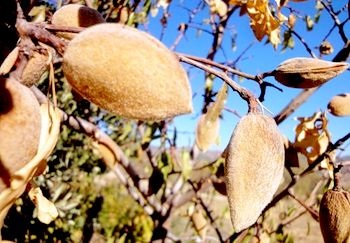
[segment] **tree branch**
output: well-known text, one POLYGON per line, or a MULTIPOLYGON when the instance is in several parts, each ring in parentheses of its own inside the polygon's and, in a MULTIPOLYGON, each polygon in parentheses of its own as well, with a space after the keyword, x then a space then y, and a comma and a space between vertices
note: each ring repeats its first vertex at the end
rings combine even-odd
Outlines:
MULTIPOLYGON (((148 198, 146 195, 147 189, 144 191, 141 190, 140 182, 140 178, 137 171, 125 155, 117 144, 106 134, 98 128, 93 124, 83 119, 69 115, 63 111, 61 111, 62 117, 61 119, 64 124, 79 132, 81 132, 89 136, 94 138, 97 142, 104 145, 113 153, 115 157, 118 162, 112 169, 116 174, 122 183, 128 190, 132 196, 141 206, 145 207, 145 209, 149 215, 154 214, 153 210, 161 212, 163 206, 157 201, 153 198, 148 198), (120 164, 126 172, 127 176, 120 170, 120 164)), ((31 89, 36 96, 40 103, 44 103, 48 102, 47 97, 37 88, 34 85, 31 89)))
POLYGON ((273 199, 267 206, 263 211, 263 213, 270 209, 271 208, 276 205, 276 203, 282 199, 284 197, 289 194, 289 189, 295 185, 299 180, 301 178, 308 174, 311 171, 320 163, 332 152, 340 147, 343 143, 349 139, 350 139, 350 133, 348 133, 337 141, 333 146, 333 144, 329 144, 327 150, 322 154, 302 172, 298 175, 295 175, 294 177, 287 187, 274 197, 273 199))
POLYGON ((223 238, 220 231, 216 225, 214 218, 212 216, 210 211, 206 205, 198 194, 198 190, 196 186, 191 180, 188 180, 188 182, 192 187, 192 188, 196 194, 196 199, 197 199, 204 210, 206 214, 209 219, 211 224, 218 236, 220 242, 224 242, 223 238))
POLYGON ((346 22, 341 23, 337 15, 333 10, 333 9, 328 7, 328 4, 321 0, 320 2, 329 14, 333 20, 335 25, 338 27, 339 33, 339 34, 344 42, 345 43, 347 43, 348 39, 344 31, 344 25, 347 21, 348 19, 344 21, 346 22))
POLYGON ((215 69, 203 64, 184 55, 178 53, 177 56, 179 57, 180 61, 190 64, 201 69, 218 77, 228 84, 233 90, 239 94, 241 98, 245 100, 248 104, 249 108, 249 112, 255 112, 259 110, 257 98, 248 90, 240 86, 231 79, 225 72, 219 71, 215 69))

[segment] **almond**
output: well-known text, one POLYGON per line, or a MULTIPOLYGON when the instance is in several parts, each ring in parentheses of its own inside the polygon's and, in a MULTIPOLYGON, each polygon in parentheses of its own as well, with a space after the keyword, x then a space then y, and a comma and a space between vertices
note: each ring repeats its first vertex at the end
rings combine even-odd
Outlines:
POLYGON ((63 58, 63 69, 65 77, 75 90, 86 99, 111 112, 127 118, 143 120, 160 120, 191 112, 192 106, 191 90, 186 73, 180 64, 176 56, 159 41, 145 32, 119 24, 111 23, 103 23, 88 28, 76 36, 68 45, 63 58))
POLYGON ((328 111, 335 116, 349 116, 350 114, 350 93, 346 93, 344 94, 340 94, 333 97, 328 104, 328 111))
POLYGON ((335 190, 331 189, 326 192, 323 196, 320 205, 319 215, 320 217, 320 225, 322 233, 325 243, 350 243, 350 193, 341 189, 339 190, 335 190))
MULTIPOLYGON (((96 10, 83 5, 77 4, 69 4, 64 6, 63 6, 54 13, 51 20, 52 24, 59 26, 72 27, 88 27, 96 24, 105 22, 105 21, 101 14, 96 10)), ((57 32, 57 35, 67 39, 72 39, 77 34, 75 33, 61 32, 57 32)))
POLYGON ((286 86, 296 88, 311 88, 316 87, 322 84, 335 77, 344 71, 349 67, 349 64, 345 62, 334 62, 326 61, 314 58, 293 58, 285 61, 280 64, 274 71, 274 76, 277 81, 286 86))
POLYGON ((29 87, 37 83, 45 72, 47 71, 48 67, 48 56, 44 54, 38 52, 34 52, 33 56, 30 58, 24 69, 22 74, 21 83, 29 87))
POLYGON ((283 175, 285 154, 283 139, 274 120, 266 115, 255 113, 251 113, 241 118, 234 131, 228 146, 225 167, 225 176, 227 193, 232 223, 235 231, 238 232, 250 226, 256 222, 262 211, 272 199, 280 184, 283 175))
POLYGON ((10 184, 10 178, 12 174, 22 167, 33 158, 37 151, 39 143, 41 126, 40 107, 36 98, 29 88, 14 80, 10 79, 0 79, 0 146, 0 192, 10 184))
POLYGON ((196 129, 196 133, 195 140, 196 144, 201 151, 207 151, 209 147, 213 144, 214 144, 217 139, 219 134, 220 120, 218 119, 212 120, 208 119, 206 114, 202 114, 198 121, 196 129))

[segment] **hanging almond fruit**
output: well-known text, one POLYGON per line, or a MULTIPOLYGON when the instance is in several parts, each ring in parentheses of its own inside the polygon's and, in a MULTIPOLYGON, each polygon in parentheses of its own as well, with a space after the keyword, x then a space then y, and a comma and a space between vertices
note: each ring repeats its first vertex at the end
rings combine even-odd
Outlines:
MULTIPOLYGON (((52 24, 59 26, 72 27, 88 27, 96 24, 105 22, 103 16, 96 10, 83 5, 77 4, 70 4, 63 6, 54 13, 51 20, 52 24)), ((61 32, 57 32, 57 35, 67 39, 72 39, 77 33, 61 32)))
POLYGON ((85 98, 103 108, 118 115, 128 118, 143 120, 160 120, 191 112, 192 108, 191 90, 187 76, 175 55, 159 41, 145 32, 119 24, 105 23, 90 27, 79 34, 69 43, 65 52, 63 62, 63 69, 65 77, 76 91, 85 98))
POLYGON ((238 232, 250 226, 256 222, 262 211, 272 199, 279 186, 283 175, 285 154, 283 139, 274 120, 268 116, 258 113, 251 113, 241 118, 234 131, 226 151, 225 177, 227 193, 232 223, 235 231, 238 232))
POLYGON ((324 41, 320 44, 319 49, 320 54, 327 55, 328 55, 332 54, 334 50, 333 47, 330 42, 326 41, 324 41))
POLYGON ((275 79, 282 84, 289 87, 298 88, 311 88, 316 87, 322 84, 335 77, 344 71, 349 67, 349 64, 345 62, 334 62, 326 61, 314 58, 291 58, 281 63, 273 72, 275 79))
POLYGON ((337 190, 335 189, 331 189, 326 192, 323 196, 320 205, 319 215, 320 221, 320 225, 322 233, 325 243, 350 243, 350 193, 341 189, 337 190))
POLYGON ((21 168, 34 157, 37 151, 39 144, 41 125, 40 107, 38 102, 31 90, 26 87, 15 80, 11 79, 0 79, 0 152, 0 192, 10 185, 10 178, 17 170, 21 168))
POLYGON ((340 94, 333 97, 328 104, 328 108, 329 112, 335 116, 349 116, 350 114, 350 93, 346 93, 344 94, 340 94))
POLYGON ((204 152, 208 150, 209 147, 217 141, 219 133, 220 121, 220 116, 224 107, 227 97, 227 86, 228 85, 224 84, 216 96, 215 102, 211 103, 207 109, 207 112, 200 117, 197 124, 195 138, 195 142, 199 149, 204 152))
POLYGON ((36 52, 35 51, 28 61, 23 71, 21 79, 21 83, 29 87, 37 83, 48 68, 48 62, 49 58, 47 54, 36 52))

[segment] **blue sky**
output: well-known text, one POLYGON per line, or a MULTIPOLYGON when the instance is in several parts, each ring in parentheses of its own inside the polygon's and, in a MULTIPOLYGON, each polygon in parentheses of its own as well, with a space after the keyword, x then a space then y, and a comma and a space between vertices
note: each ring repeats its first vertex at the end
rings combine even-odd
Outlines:
MULTIPOLYGON (((252 43, 254 43, 238 64, 238 68, 243 71, 254 75, 266 71, 273 70, 280 62, 293 57, 310 57, 309 53, 295 37, 295 47, 281 52, 281 46, 276 50, 269 44, 265 44, 266 38, 259 43, 255 38, 249 26, 248 15, 240 16, 237 11, 228 23, 223 45, 227 59, 233 61, 252 43), (233 51, 231 47, 230 33, 237 33, 236 46, 233 51)), ((291 116, 278 127, 290 140, 294 141, 294 128, 298 124, 294 117, 310 116, 317 111, 326 109, 329 100, 335 95, 346 92, 350 92, 350 71, 346 72, 328 82, 291 116)), ((178 145, 183 146, 192 146, 194 139, 194 132, 197 120, 201 110, 204 83, 203 72, 191 67, 189 74, 193 95, 194 113, 178 117, 174 120, 174 124, 179 131, 189 132, 178 136, 178 145)), ((297 20, 295 29, 305 40, 318 56, 318 50, 316 49, 334 24, 327 12, 323 11, 319 23, 315 25, 313 31, 307 31, 305 21, 297 20)), ((170 10, 171 16, 168 20, 168 26, 163 37, 162 42, 170 48, 178 34, 177 28, 179 24, 188 20, 188 12, 184 7, 192 9, 198 1, 173 1, 170 10)), ((190 27, 177 47, 176 51, 198 56, 205 57, 211 45, 212 37, 203 31, 198 37, 198 31, 190 27)), ((272 77, 265 79, 283 89, 283 93, 271 88, 267 90, 267 94, 263 103, 273 114, 277 114, 290 100, 302 90, 285 87, 278 83, 272 77)), ((220 127, 220 144, 212 146, 211 149, 223 149, 227 145, 238 118, 231 113, 224 111, 220 127)), ((328 114, 329 122, 329 129, 332 135, 333 142, 350 131, 350 117, 340 118, 328 114)), ((230 90, 226 107, 236 110, 243 115, 247 112, 247 105, 238 95, 230 90)), ((312 16, 316 15, 315 1, 309 0, 304 2, 296 3, 290 2, 290 6, 298 10, 301 16, 308 15, 312 16)), ((150 18, 148 23, 143 28, 151 34, 159 38, 161 34, 161 26, 159 20, 161 10, 156 17, 150 18)), ((336 51, 330 55, 322 57, 326 60, 331 60, 339 49, 344 45, 336 29, 326 40, 330 41, 336 51)), ((259 87, 251 80, 239 80, 235 77, 236 81, 259 96, 259 87)), ((209 9, 204 9, 194 20, 198 23, 209 16, 209 9)), ((348 1, 333 1, 335 10, 341 8, 348 1)), ((223 52, 219 50, 215 60, 221 62, 225 60, 223 52)), ((221 80, 215 79, 215 90, 219 89, 222 84, 221 80)), ((345 27, 345 32, 349 37, 349 22, 345 27)), ((346 19, 347 10, 338 18, 346 19)), ((350 149, 345 153, 350 153, 350 149)), ((185 69, 189 67, 184 65, 185 69)))

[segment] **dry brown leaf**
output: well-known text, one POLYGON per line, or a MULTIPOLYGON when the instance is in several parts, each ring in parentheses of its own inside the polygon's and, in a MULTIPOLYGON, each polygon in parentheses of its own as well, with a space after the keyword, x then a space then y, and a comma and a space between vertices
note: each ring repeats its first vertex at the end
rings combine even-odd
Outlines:
POLYGON ((330 141, 330 135, 327 127, 328 121, 324 113, 320 112, 316 112, 310 117, 298 118, 299 122, 300 122, 297 126, 295 130, 296 134, 295 141, 293 145, 295 149, 303 154, 307 157, 308 163, 311 163, 317 159, 319 155, 323 154, 327 149, 328 145, 330 141))
POLYGON ((0 75, 5 75, 9 73, 14 65, 18 57, 19 53, 19 47, 15 47, 6 58, 3 62, 0 67, 0 75))
POLYGON ((257 40, 261 41, 266 35, 267 35, 272 45, 276 48, 280 42, 280 32, 279 28, 281 23, 281 19, 276 19, 272 14, 269 7, 269 0, 257 0, 253 1, 247 0, 230 0, 229 3, 235 5, 240 5, 243 10, 247 12, 250 18, 250 26, 257 40))
POLYGON ((269 36, 270 41, 275 47, 279 44, 280 40, 279 35, 279 31, 280 21, 274 18, 271 13, 268 4, 268 0, 259 0, 255 1, 247 1, 247 11, 249 16, 251 20, 250 24, 257 39, 258 39, 260 42, 265 35, 269 36))
POLYGON ((57 218, 58 214, 57 208, 56 208, 54 204, 44 197, 40 188, 36 186, 33 186, 28 193, 29 197, 34 204, 37 210, 37 216, 40 222, 45 223, 43 224, 48 224, 50 223, 57 218))
MULTIPOLYGON (((32 179, 41 163, 46 162, 45 161, 52 152, 57 142, 59 136, 61 116, 61 112, 57 109, 53 108, 52 105, 42 104, 40 108, 40 112, 42 117, 41 130, 39 146, 37 153, 32 160, 28 162, 25 166, 15 172, 11 178, 11 186, 3 190, 0 195, 0 216, 2 216, 9 206, 11 206, 15 201, 24 191, 26 187, 28 182, 32 179)), ((0 229, 2 226, 0 224, 0 229)))
POLYGON ((229 3, 229 4, 236 5, 243 5, 248 1, 246 0, 230 0, 229 3))
POLYGON ((217 14, 221 17, 225 16, 227 14, 228 8, 227 4, 222 0, 210 0, 209 2, 210 10, 212 13, 217 14))

